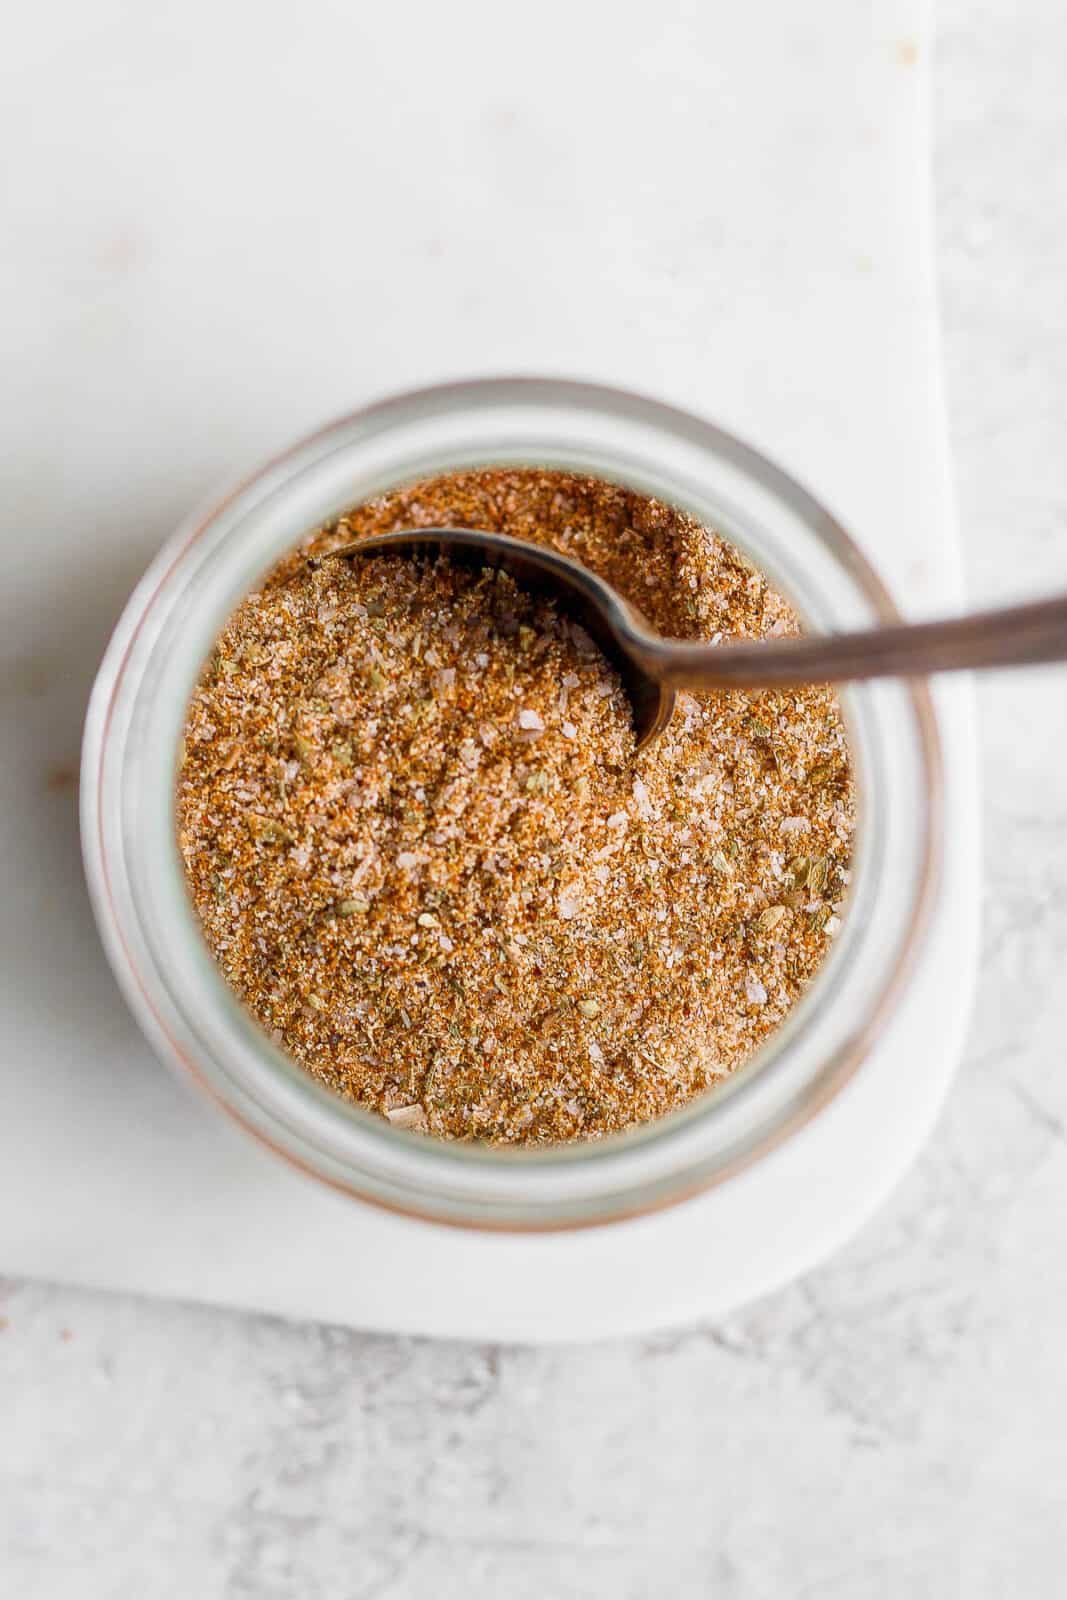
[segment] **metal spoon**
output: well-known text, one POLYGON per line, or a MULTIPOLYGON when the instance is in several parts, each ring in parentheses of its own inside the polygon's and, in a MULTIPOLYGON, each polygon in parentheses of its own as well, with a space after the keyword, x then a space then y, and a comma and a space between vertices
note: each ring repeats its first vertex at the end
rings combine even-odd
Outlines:
POLYGON ((608 583, 577 562, 551 549, 492 532, 455 528, 427 528, 372 536, 338 548, 332 555, 441 554, 467 565, 505 569, 524 587, 561 599, 568 615, 580 622, 618 671, 631 701, 638 749, 665 729, 673 710, 676 690, 757 689, 862 680, 890 676, 917 676, 940 671, 1026 665, 1067 659, 1067 596, 950 619, 891 626, 843 634, 710 644, 665 638, 608 583))

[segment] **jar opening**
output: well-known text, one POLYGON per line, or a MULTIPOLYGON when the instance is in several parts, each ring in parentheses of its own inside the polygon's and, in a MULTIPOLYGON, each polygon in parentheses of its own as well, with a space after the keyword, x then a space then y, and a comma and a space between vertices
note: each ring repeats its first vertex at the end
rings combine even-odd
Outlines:
POLYGON ((141 1021, 166 1058, 183 1064, 247 1127, 315 1174, 359 1195, 434 1219, 486 1226, 536 1227, 596 1223, 666 1202, 722 1178, 789 1133, 830 1097, 860 1063, 915 952, 934 888, 940 799, 937 734, 922 685, 882 684, 841 696, 863 795, 849 912, 838 943, 802 998, 752 1061, 719 1088, 660 1121, 586 1145, 506 1152, 445 1144, 375 1122, 314 1083, 261 1035, 229 993, 197 933, 173 842, 173 755, 198 669, 232 607, 278 556, 310 529, 399 483, 472 466, 529 464, 602 477, 682 508, 741 548, 818 628, 853 626, 894 612, 874 572, 829 515, 776 468, 707 424, 636 397, 575 385, 516 380, 458 386, 402 397, 333 425, 265 469, 170 544, 134 596, 101 669, 87 727, 82 791, 86 860, 97 914, 115 969, 141 1021))

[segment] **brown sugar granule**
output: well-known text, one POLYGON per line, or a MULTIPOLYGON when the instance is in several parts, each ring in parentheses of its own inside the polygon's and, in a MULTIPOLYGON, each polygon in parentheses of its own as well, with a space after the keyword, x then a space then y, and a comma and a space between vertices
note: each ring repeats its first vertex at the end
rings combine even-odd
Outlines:
POLYGON ((785 1016, 820 963, 843 910, 853 824, 852 775, 837 701, 827 688, 680 698, 670 729, 638 755, 620 681, 590 639, 550 602, 523 593, 507 576, 394 555, 350 560, 329 551, 362 536, 411 526, 478 526, 557 547, 606 577, 666 633, 712 641, 799 632, 795 614, 744 556, 681 511, 598 480, 539 470, 489 470, 442 476, 361 505, 281 561, 231 618, 190 704, 178 788, 179 842, 194 903, 210 947, 229 983, 266 1030, 319 1081, 404 1127, 449 1137, 532 1143, 595 1137, 664 1115, 735 1069, 785 1016))

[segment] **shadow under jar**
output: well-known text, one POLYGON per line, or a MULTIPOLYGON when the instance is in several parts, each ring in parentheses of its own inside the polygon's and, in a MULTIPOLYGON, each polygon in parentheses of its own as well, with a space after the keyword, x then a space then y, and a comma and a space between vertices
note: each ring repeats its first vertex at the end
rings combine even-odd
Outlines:
POLYGON ((321 1086, 272 1042, 238 1001, 209 952, 189 899, 175 830, 175 769, 187 708, 204 663, 233 610, 282 555, 351 507, 408 483, 469 469, 532 467, 595 476, 680 508, 733 544, 761 570, 813 632, 841 631, 895 618, 893 605, 872 568, 828 513, 792 480, 750 449, 696 418, 630 394, 551 380, 493 380, 411 393, 341 420, 272 463, 170 541, 132 597, 101 667, 87 720, 82 779, 83 842, 91 892, 106 948, 128 1000, 160 1055, 191 1074, 252 1133, 309 1172, 351 1193, 425 1218, 482 1227, 545 1228, 601 1223, 677 1200, 757 1159, 823 1105, 860 1065, 892 1005, 919 945, 936 884, 941 816, 939 752, 933 715, 923 683, 890 682, 846 688, 840 695, 858 800, 847 913, 828 953, 797 1003, 742 1068, 667 1117, 590 1142, 517 1149, 437 1139, 406 1132, 321 1086))

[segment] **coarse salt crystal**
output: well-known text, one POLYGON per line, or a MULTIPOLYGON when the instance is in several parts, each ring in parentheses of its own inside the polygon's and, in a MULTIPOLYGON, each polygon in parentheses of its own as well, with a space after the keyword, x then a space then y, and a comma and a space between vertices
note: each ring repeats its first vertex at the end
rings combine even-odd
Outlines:
POLYGON ((624 829, 628 827, 628 818, 625 812, 620 811, 613 814, 607 819, 607 827, 614 829, 624 829))
POLYGON ((597 1042, 594 1040, 589 1042, 587 1052, 590 1058, 597 1064, 602 1064, 604 1060, 603 1051, 597 1042))
POLYGON ((609 880, 610 874, 610 869, 605 865, 601 864, 593 867, 593 875, 601 884, 605 884, 609 880))
POLYGON ((792 816, 783 819, 780 824, 780 832, 784 834, 794 834, 807 831, 810 825, 807 819, 799 816, 792 816))
POLYGON ((477 652, 474 657, 475 664, 481 669, 487 668, 489 664, 489 656, 484 652, 477 652))
POLYGON ((563 688, 572 689, 579 686, 580 680, 578 676, 572 672, 567 672, 562 679, 563 688))
POLYGON ((746 977, 745 986, 745 995, 749 1002, 756 1005, 762 1005, 766 1004, 768 997, 765 987, 754 975, 750 974, 746 977))
POLYGON ((841 925, 841 919, 836 914, 830 916, 825 923, 825 931, 827 935, 832 936, 836 934, 839 930, 841 925))
POLYGON ((570 740, 575 740, 577 736, 577 730, 574 724, 568 721, 564 721, 561 726, 561 731, 564 737, 570 740))
POLYGON ((545 724, 539 714, 534 709, 524 708, 519 711, 517 720, 520 727, 526 730, 543 731, 545 724))
POLYGON ((387 1120, 394 1126, 407 1129, 424 1129, 427 1125, 426 1115, 423 1107, 419 1103, 392 1108, 386 1111, 387 1120))
POLYGON ((570 920, 576 915, 580 907, 579 901, 571 895, 561 894, 558 900, 558 906, 559 914, 563 920, 570 920))
POLYGON ((416 866, 418 862, 418 858, 415 853, 408 851, 401 851, 396 858, 396 864, 399 869, 404 870, 410 870, 416 866))

